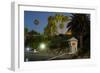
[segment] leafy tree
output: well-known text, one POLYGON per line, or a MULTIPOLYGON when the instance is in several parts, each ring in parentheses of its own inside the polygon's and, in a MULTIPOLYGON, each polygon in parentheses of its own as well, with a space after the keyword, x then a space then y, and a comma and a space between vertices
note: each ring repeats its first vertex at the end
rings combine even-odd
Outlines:
POLYGON ((28 32, 27 33, 25 36, 26 37, 25 42, 25 47, 29 47, 33 49, 36 49, 38 45, 38 44, 41 40, 40 34, 37 32, 33 30, 32 30, 28 32))
POLYGON ((25 42, 24 43, 26 48, 28 43, 26 42, 27 40, 28 32, 28 28, 25 27, 24 30, 24 38, 25 42))

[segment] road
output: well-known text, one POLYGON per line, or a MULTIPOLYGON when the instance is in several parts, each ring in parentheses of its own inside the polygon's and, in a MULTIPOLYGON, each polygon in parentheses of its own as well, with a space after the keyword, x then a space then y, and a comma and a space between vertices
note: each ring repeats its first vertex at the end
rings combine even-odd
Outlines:
POLYGON ((58 55, 54 56, 48 55, 42 55, 37 53, 33 53, 31 52, 29 53, 25 53, 25 60, 24 60, 25 62, 27 57, 28 59, 28 61, 41 61, 54 60, 59 60, 68 59, 72 59, 72 58, 74 55, 66 53, 65 53, 58 55))

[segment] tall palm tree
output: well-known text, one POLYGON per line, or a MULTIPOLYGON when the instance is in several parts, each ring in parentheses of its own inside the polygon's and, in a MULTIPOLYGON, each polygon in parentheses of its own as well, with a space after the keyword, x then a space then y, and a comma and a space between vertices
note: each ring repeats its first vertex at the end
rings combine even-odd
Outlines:
POLYGON ((48 17, 48 23, 47 26, 46 25, 45 32, 48 35, 49 38, 51 38, 50 41, 51 42, 50 45, 51 45, 50 47, 53 47, 49 49, 54 49, 52 50, 52 53, 54 50, 58 50, 56 52, 53 53, 56 53, 57 52, 57 54, 60 53, 63 50, 63 46, 60 46, 61 45, 64 43, 60 41, 60 42, 59 42, 55 40, 55 41, 53 41, 54 39, 61 40, 61 39, 58 39, 61 38, 58 36, 59 38, 57 39, 57 37, 54 36, 54 35, 59 35, 60 33, 59 33, 59 29, 62 29, 63 30, 63 28, 66 28, 67 29, 65 26, 65 24, 67 24, 67 21, 69 21, 69 16, 65 16, 63 14, 57 14, 53 16, 50 16, 48 17), (57 48, 57 45, 59 46, 59 48, 57 48), (59 43, 58 45, 57 42, 59 43), (53 41, 53 44, 52 41, 53 41), (58 28, 60 28, 58 29, 58 28), (56 43, 54 44, 54 43, 56 43), (59 45, 59 44, 61 44, 59 45), (56 45, 55 45, 56 44, 56 45))
POLYGON ((83 37, 88 34, 90 34, 90 24, 89 15, 87 14, 72 14, 73 16, 71 21, 68 25, 67 28, 69 28, 68 31, 70 31, 71 30, 73 35, 79 37, 80 44, 80 48, 83 48, 83 37))
POLYGON ((69 16, 65 16, 60 14, 56 14, 55 17, 56 23, 58 23, 59 24, 60 22, 60 26, 59 26, 62 30, 64 28, 64 24, 68 21, 69 21, 69 16))
POLYGON ((49 16, 48 19, 48 24, 46 28, 45 27, 45 32, 46 32, 51 35, 56 35, 58 32, 57 27, 58 29, 57 25, 58 27, 58 24, 60 29, 63 29, 65 24, 67 24, 67 21, 69 21, 69 16, 65 16, 60 14, 56 14, 55 16, 49 16))
POLYGON ((48 19, 48 29, 50 33, 49 33, 52 37, 56 32, 56 27, 55 18, 53 16, 49 16, 48 19))

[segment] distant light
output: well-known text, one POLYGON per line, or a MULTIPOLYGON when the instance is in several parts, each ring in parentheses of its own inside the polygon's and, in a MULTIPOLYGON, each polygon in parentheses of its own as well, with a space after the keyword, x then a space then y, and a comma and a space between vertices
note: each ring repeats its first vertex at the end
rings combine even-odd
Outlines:
POLYGON ((33 52, 36 53, 38 52, 35 48, 33 52))
POLYGON ((46 48, 46 44, 42 43, 40 45, 40 49, 43 50, 46 48))
POLYGON ((72 32, 70 31, 65 34, 69 35, 72 35, 72 32))
POLYGON ((30 59, 26 58, 26 62, 30 59))
POLYGON ((31 48, 26 48, 27 51, 31 50, 29 49, 31 48))

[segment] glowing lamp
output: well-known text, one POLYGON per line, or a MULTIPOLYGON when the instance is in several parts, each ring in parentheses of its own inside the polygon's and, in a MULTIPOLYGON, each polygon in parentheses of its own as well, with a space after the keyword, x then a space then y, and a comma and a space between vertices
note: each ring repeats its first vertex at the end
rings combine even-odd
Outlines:
POLYGON ((42 43, 40 45, 40 49, 43 50, 46 48, 46 44, 42 43))

